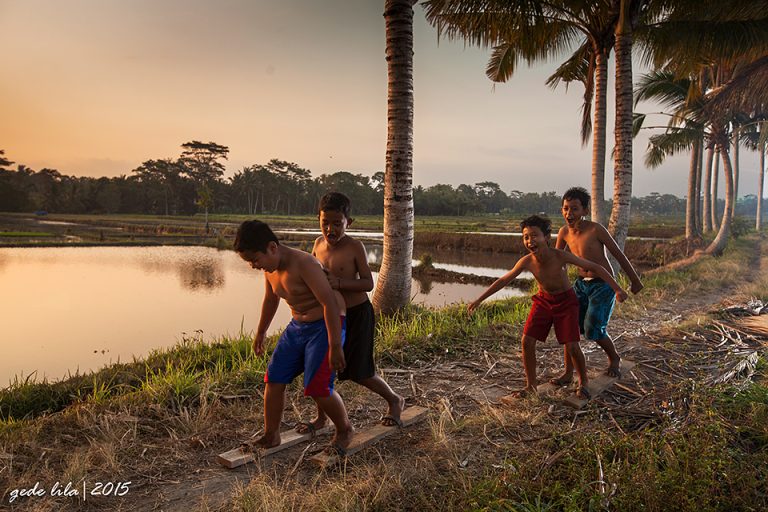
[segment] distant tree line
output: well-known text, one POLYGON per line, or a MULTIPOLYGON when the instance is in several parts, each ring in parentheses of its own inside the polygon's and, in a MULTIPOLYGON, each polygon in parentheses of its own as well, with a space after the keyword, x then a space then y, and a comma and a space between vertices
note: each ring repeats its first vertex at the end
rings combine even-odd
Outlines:
MULTIPOLYGON (((0 211, 15 212, 43 211, 61 213, 134 213, 164 215, 190 215, 206 212, 244 214, 314 214, 320 197, 328 191, 339 191, 351 197, 354 214, 383 214, 383 172, 377 172, 370 176, 343 171, 312 178, 310 171, 290 162, 274 159, 264 164, 255 164, 239 170, 231 178, 223 179, 224 167, 220 161, 226 157, 228 148, 214 144, 193 141, 182 146, 184 153, 177 159, 147 160, 127 176, 105 178, 67 176, 54 169, 46 168, 36 171, 22 164, 10 169, 13 164, 0 149, 0 211)), ((522 214, 538 212, 559 215, 561 195, 553 191, 540 193, 513 190, 506 194, 497 183, 487 181, 474 184, 418 186, 414 188, 415 211, 419 215, 462 216, 484 214, 522 214)), ((685 200, 670 194, 653 193, 645 197, 633 198, 632 212, 649 215, 683 215, 687 209, 685 200)), ((741 197, 736 214, 753 215, 757 206, 756 196, 741 197)), ((724 201, 720 199, 720 212, 724 207, 724 201)))

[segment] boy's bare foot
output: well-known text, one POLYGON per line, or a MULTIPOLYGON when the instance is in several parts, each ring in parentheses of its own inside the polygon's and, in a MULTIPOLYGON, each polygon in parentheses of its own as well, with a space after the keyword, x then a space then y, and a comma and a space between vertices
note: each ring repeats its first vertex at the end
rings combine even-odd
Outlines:
POLYGON ((569 384, 573 381, 573 376, 572 372, 566 372, 561 375, 555 378, 550 379, 550 383, 556 386, 565 386, 569 384))
POLYGON ((300 434, 305 434, 310 433, 314 435, 316 431, 321 429, 325 426, 326 422, 326 418, 324 417, 322 418, 316 418, 310 422, 300 422, 296 424, 294 430, 300 434))
POLYGON ((584 386, 580 385, 577 389, 575 395, 576 393, 577 398, 584 400, 588 400, 591 399, 591 394, 586 386, 584 386))
POLYGON ((534 396, 537 394, 536 389, 535 387, 531 388, 527 387, 515 392, 512 394, 518 398, 526 398, 534 396))
POLYGON ((281 440, 280 433, 279 432, 269 435, 265 434, 255 440, 249 440, 241 443, 241 448, 245 451, 255 451, 275 447, 281 444, 281 440))
POLYGON ((390 402, 387 414, 381 418, 381 424, 385 426, 402 426, 402 422, 400 418, 402 413, 405 408, 405 400, 403 397, 398 395, 396 401, 390 402))
POLYGON ((346 455, 346 451, 352 440, 354 433, 354 428, 350 425, 349 429, 345 431, 336 430, 336 433, 332 439, 330 445, 325 449, 331 451, 340 456, 346 455))
POLYGON ((615 361, 611 360, 608 367, 605 369, 605 374, 613 378, 621 378, 620 361, 622 360, 618 357, 615 361))

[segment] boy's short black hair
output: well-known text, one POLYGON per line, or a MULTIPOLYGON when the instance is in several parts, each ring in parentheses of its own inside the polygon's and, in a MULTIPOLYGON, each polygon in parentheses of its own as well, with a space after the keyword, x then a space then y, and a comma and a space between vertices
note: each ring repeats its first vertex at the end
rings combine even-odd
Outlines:
POLYGON ((318 209, 318 213, 325 211, 336 211, 341 213, 348 219, 350 219, 351 205, 350 199, 345 194, 338 192, 328 192, 320 200, 318 209))
POLYGON ((587 190, 582 187, 572 187, 566 191, 562 198, 561 203, 567 200, 578 200, 582 203, 582 207, 586 209, 590 207, 591 197, 587 190))
POLYGON ((551 232, 551 222, 548 218, 537 215, 532 215, 521 221, 520 225, 521 231, 527 227, 538 227, 542 232, 546 236, 550 236, 551 232))
POLYGON ((279 245, 279 241, 271 229, 266 223, 256 220, 244 221, 240 226, 237 231, 234 243, 234 248, 236 252, 253 251, 265 253, 269 242, 274 242, 279 245))

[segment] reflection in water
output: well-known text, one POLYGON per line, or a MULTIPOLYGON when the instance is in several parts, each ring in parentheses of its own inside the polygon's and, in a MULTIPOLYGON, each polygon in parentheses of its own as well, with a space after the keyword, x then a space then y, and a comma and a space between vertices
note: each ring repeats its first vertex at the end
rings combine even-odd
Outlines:
POLYGON ((203 261, 187 261, 178 266, 182 286, 189 290, 205 289, 211 290, 225 285, 225 278, 220 266, 212 260, 205 260, 203 261))
MULTIPOLYGON (((58 379, 67 375, 97 369, 107 364, 144 356, 152 350, 177 344, 185 333, 202 331, 201 339, 256 331, 264 292, 263 273, 251 268, 233 252, 200 247, 67 247, 63 248, 0 248, 0 260, 4 270, 0 275, 0 338, 3 344, 3 356, 0 360, 0 388, 16 375, 28 375, 35 371, 38 378, 58 379)), ((486 288, 480 285, 417 282, 413 280, 414 303, 435 306, 473 300, 486 288)), ((280 331, 290 320, 289 309, 282 300, 271 325, 270 334, 280 331)), ((507 288, 493 298, 500 298, 523 292, 507 288)))

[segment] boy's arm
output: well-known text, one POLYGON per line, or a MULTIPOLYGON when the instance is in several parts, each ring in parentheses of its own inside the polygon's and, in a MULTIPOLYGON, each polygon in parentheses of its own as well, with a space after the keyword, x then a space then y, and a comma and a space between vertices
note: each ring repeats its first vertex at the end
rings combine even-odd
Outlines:
POLYGON ((558 232, 555 248, 557 249, 564 250, 566 249, 567 244, 565 240, 565 232, 567 232, 567 226, 563 226, 558 232))
POLYGON ((637 294, 643 287, 641 280, 631 263, 610 234, 602 225, 598 225, 597 234, 598 232, 598 240, 604 245, 617 261, 624 272, 629 278, 631 283, 631 290, 633 294, 637 294))
POLYGON ((468 312, 471 314, 484 300, 497 292, 506 286, 524 270, 527 268, 527 262, 530 256, 525 256, 520 258, 512 269, 503 276, 490 285, 488 289, 479 297, 475 301, 468 305, 468 312))
POLYGON ((333 291, 319 262, 307 256, 309 261, 302 261, 300 265, 300 276, 323 308, 324 312, 324 318, 328 334, 331 369, 341 371, 346 367, 342 348, 340 310, 333 291))
POLYGON ((260 317, 256 333, 254 337, 253 346, 254 351, 257 355, 261 355, 264 351, 263 346, 265 336, 279 305, 279 298, 274 292, 267 278, 265 276, 265 293, 262 305, 260 317))
POLYGON ((576 256, 571 253, 561 251, 560 253, 563 261, 580 267, 585 270, 593 272, 599 277, 609 284, 616 293, 617 302, 622 302, 627 298, 627 294, 605 268, 601 265, 596 263, 576 256))
POLYGON ((329 281, 333 289, 342 291, 367 292, 373 290, 373 279, 371 271, 367 261, 367 256, 364 246, 361 242, 357 242, 354 246, 354 260, 358 275, 358 277, 350 279, 329 275, 329 281))

